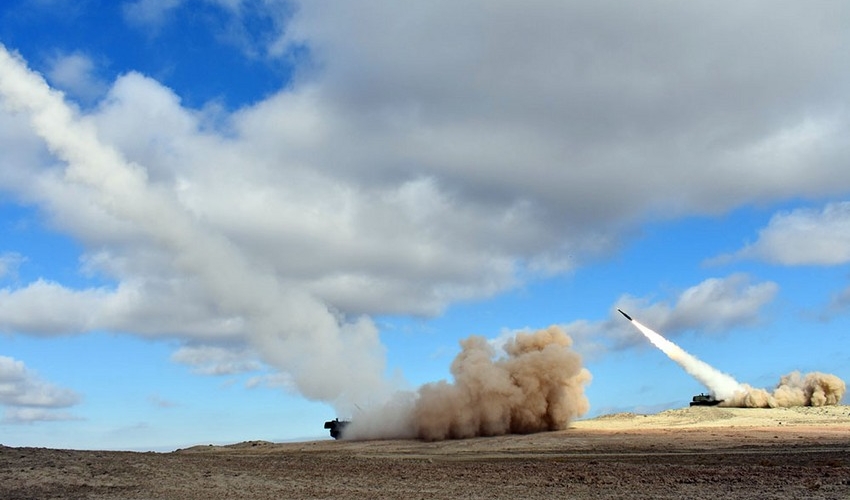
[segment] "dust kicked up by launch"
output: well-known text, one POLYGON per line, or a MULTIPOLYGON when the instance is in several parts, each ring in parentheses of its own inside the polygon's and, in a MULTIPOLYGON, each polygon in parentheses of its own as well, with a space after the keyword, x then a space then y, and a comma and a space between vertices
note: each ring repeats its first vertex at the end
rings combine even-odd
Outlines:
POLYGON ((417 438, 431 441, 436 440, 537 432, 566 429, 571 421, 587 412, 589 405, 583 388, 592 379, 589 371, 582 367, 581 357, 571 349, 572 340, 560 327, 552 326, 532 333, 519 333, 502 347, 506 356, 497 356, 496 350, 484 337, 472 336, 460 342, 462 349, 451 365, 453 380, 426 384, 415 392, 400 393, 389 404, 354 415, 353 423, 345 429, 344 439, 395 438, 417 438))
POLYGON ((685 351, 675 344, 618 309, 646 338, 708 389, 713 397, 722 401, 721 406, 738 407, 775 407, 835 405, 840 403, 846 391, 846 383, 835 375, 816 372, 804 374, 793 372, 782 377, 776 387, 771 391, 740 383, 732 376, 720 371, 685 351))

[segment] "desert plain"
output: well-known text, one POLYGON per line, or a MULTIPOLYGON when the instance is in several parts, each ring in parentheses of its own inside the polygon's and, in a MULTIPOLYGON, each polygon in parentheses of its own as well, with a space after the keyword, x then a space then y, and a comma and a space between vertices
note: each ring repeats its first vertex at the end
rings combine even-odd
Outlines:
POLYGON ((295 498, 330 499, 352 498, 457 499, 505 499, 509 498, 610 499, 626 498, 677 499, 846 499, 850 498, 850 406, 835 406, 762 409, 691 407, 647 415, 624 413, 573 422, 569 429, 553 432, 430 442, 411 440, 339 441, 325 440, 291 443, 252 441, 224 446, 200 445, 164 453, 0 447, 0 498, 7 500, 28 499, 272 499, 295 498))

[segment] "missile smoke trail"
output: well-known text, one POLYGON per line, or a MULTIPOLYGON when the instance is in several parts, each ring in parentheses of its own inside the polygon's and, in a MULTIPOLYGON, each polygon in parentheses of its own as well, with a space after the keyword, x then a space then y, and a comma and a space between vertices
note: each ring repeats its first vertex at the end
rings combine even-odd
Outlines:
POLYGON ((737 393, 744 390, 742 385, 730 375, 723 373, 685 351, 678 346, 642 324, 626 315, 632 324, 654 345, 701 383, 706 386, 715 398, 725 400, 731 398, 737 393))
POLYGON ((783 376, 772 393, 764 389, 758 389, 738 382, 732 376, 720 371, 685 351, 675 344, 618 309, 646 338, 708 389, 712 396, 722 401, 721 406, 740 407, 778 407, 801 406, 818 406, 839 404, 846 391, 846 383, 835 375, 814 372, 804 375, 796 372, 783 376))

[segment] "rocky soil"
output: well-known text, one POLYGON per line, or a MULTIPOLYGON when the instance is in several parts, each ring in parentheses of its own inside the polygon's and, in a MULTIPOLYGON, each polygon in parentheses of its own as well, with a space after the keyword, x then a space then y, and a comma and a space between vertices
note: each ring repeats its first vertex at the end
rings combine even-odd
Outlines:
POLYGON ((850 406, 819 408, 762 409, 688 408, 652 415, 618 414, 577 422, 567 431, 538 434, 437 442, 403 441, 321 441, 278 444, 259 441, 223 446, 198 446, 166 453, 62 450, 0 447, 0 499, 152 499, 407 498, 486 499, 513 498, 778 499, 795 498, 850 499, 850 406))

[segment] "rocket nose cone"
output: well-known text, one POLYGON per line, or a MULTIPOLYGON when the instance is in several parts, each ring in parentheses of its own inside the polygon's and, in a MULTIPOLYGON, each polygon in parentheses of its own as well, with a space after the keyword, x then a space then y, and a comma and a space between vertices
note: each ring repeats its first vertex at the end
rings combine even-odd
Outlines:
POLYGON ((625 312, 618 308, 617 310, 628 320, 631 322, 632 320, 632 318, 627 314, 625 312))

